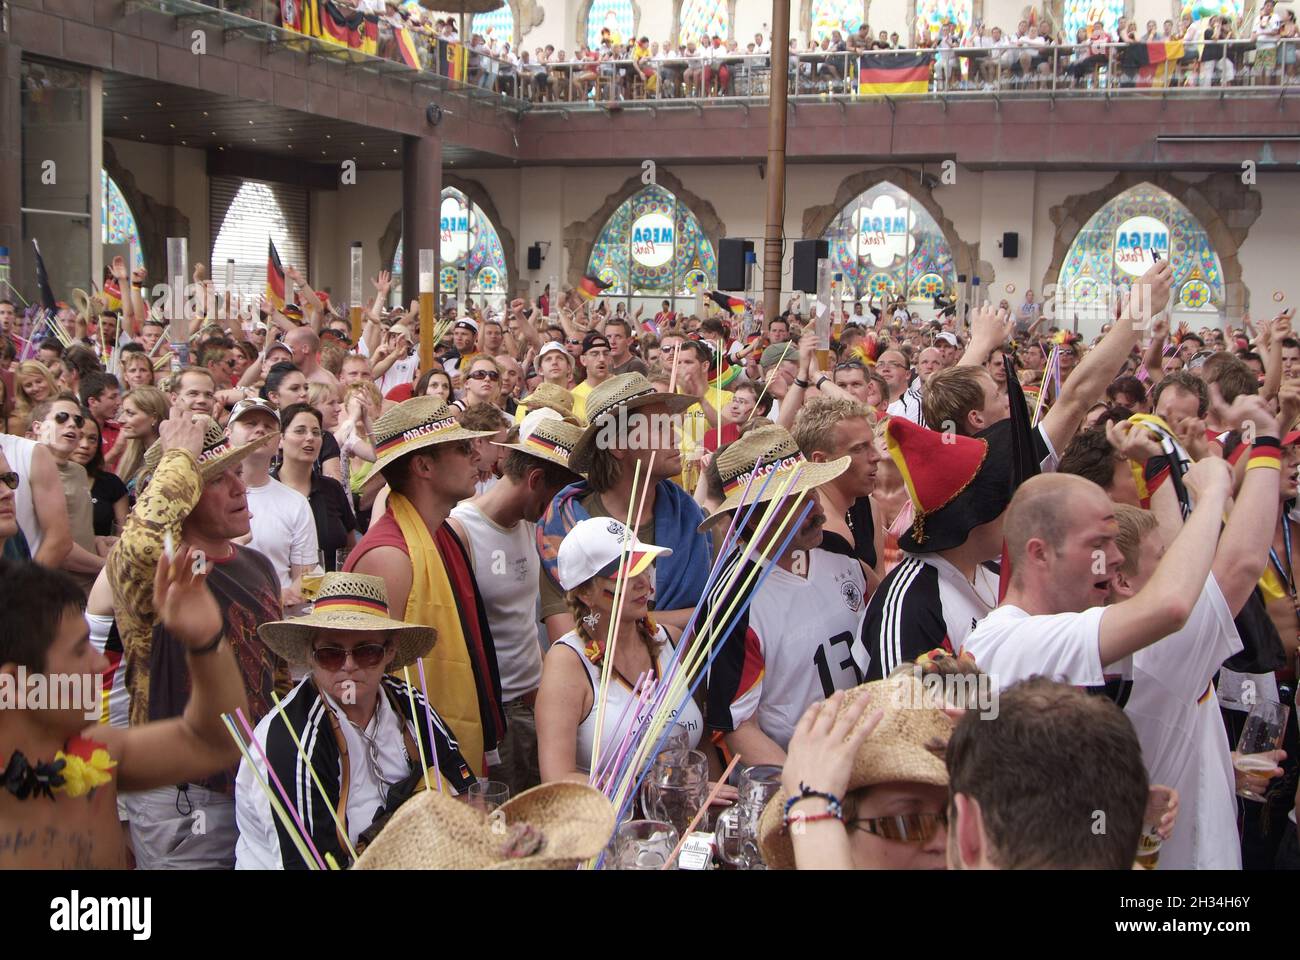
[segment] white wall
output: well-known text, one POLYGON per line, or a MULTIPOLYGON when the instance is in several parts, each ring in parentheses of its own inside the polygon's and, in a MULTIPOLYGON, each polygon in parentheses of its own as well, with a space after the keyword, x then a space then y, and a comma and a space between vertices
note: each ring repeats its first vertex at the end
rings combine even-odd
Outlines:
POLYGON ((1256 323, 1271 317, 1280 309, 1300 303, 1300 275, 1295 262, 1295 230, 1300 217, 1300 196, 1294 177, 1286 174, 1261 174, 1258 180, 1258 188, 1262 195, 1262 211, 1241 248, 1242 281, 1250 293, 1250 313, 1256 323), (1281 293, 1282 300, 1275 300, 1275 294, 1281 293))
POLYGON ((134 174, 136 188, 159 203, 176 208, 190 220, 189 249, 190 261, 207 263, 209 256, 208 183, 205 151, 196 149, 155 145, 114 138, 105 138, 106 143, 112 147, 120 164, 134 174))

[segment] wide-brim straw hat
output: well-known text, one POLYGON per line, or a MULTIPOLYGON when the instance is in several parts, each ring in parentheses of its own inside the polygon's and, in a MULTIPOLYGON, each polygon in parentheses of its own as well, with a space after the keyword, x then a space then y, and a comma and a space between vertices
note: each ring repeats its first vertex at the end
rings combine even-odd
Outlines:
POLYGON ((574 417, 574 399, 571 392, 563 387, 547 382, 542 382, 527 396, 520 401, 531 411, 541 408, 548 408, 557 412, 565 417, 574 417))
POLYGON ((390 616, 385 581, 380 577, 351 573, 326 573, 322 579, 310 614, 286 620, 265 623, 258 627, 258 634, 267 647, 290 663, 309 664, 312 639, 322 630, 377 632, 391 633, 396 647, 396 656, 388 669, 395 670, 413 663, 425 656, 435 644, 437 633, 433 627, 407 623, 390 616))
POLYGON ((751 430, 718 453, 715 461, 722 483, 725 496, 723 503, 698 526, 702 532, 740 506, 776 499, 783 495, 792 495, 815 488, 835 479, 848 469, 851 459, 848 455, 832 461, 817 463, 806 460, 792 436, 781 426, 774 424, 751 430))
MULTIPOLYGON (((846 793, 883 783, 914 783, 947 788, 949 784, 946 766, 940 748, 946 745, 953 729, 952 721, 940 706, 929 706, 930 700, 920 678, 911 673, 861 685, 845 692, 838 711, 841 715, 863 696, 870 698, 870 705, 857 723, 860 727, 876 709, 885 712, 878 726, 863 742, 854 758, 846 793)), ((795 861, 791 839, 783 824, 787 795, 783 787, 766 805, 761 815, 758 828, 759 845, 765 864, 771 869, 795 869, 795 861)))
POLYGON ((492 436, 494 432, 468 430, 460 426, 455 409, 437 397, 416 397, 398 404, 376 420, 373 428, 374 448, 377 458, 372 468, 372 473, 377 473, 403 456, 436 444, 492 436))
POLYGON ((670 414, 683 412, 701 399, 694 395, 661 393, 641 374, 633 372, 614 376, 592 389, 587 398, 586 407, 588 425, 577 445, 570 460, 570 469, 583 474, 589 469, 597 438, 606 417, 617 415, 620 408, 629 412, 658 403, 665 404, 670 414))
POLYGON ((569 469, 569 461, 574 447, 585 429, 575 421, 563 417, 555 410, 545 407, 529 411, 520 424, 518 441, 512 443, 493 441, 495 445, 519 452, 569 469))
POLYGON ((442 791, 422 790, 399 808, 373 842, 362 852, 354 867, 359 870, 445 869, 570 870, 597 855, 607 846, 616 826, 613 805, 600 791, 580 783, 557 782, 532 788, 507 801, 490 815, 442 791))
MULTIPOLYGON (((266 435, 241 446, 233 446, 220 423, 205 415, 195 414, 204 421, 204 436, 202 448, 197 458, 202 479, 205 484, 215 480, 260 447, 279 437, 278 432, 266 435)), ((163 456, 162 440, 157 440, 145 452, 142 463, 142 477, 151 478, 163 456)))

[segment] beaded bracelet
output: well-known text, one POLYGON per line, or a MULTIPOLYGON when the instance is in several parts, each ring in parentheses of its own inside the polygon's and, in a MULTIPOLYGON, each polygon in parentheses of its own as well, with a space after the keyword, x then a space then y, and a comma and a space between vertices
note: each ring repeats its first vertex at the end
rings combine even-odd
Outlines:
POLYGON ((785 818, 783 822, 783 828, 788 832, 792 824, 799 825, 820 821, 831 820, 842 821, 842 817, 835 813, 828 811, 810 815, 802 814, 796 814, 792 817, 785 818))
POLYGON ((790 813, 795 804, 805 799, 818 798, 823 799, 826 803, 828 813, 837 819, 843 819, 842 803, 839 798, 829 793, 814 790, 800 782, 800 794, 787 799, 783 813, 783 824, 788 826, 790 819, 790 813))

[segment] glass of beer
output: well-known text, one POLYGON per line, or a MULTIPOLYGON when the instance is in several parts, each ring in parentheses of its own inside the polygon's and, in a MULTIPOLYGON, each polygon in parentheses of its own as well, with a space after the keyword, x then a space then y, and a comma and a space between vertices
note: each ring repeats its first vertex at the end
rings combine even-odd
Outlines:
MULTIPOLYGON (((1269 700, 1259 700, 1252 706, 1243 728, 1233 760, 1235 768, 1242 773, 1261 778, 1276 768, 1277 764, 1273 756, 1273 751, 1280 750, 1289 713, 1289 706, 1269 700)), ((1246 786, 1237 789, 1237 796, 1263 803, 1265 797, 1246 786)))

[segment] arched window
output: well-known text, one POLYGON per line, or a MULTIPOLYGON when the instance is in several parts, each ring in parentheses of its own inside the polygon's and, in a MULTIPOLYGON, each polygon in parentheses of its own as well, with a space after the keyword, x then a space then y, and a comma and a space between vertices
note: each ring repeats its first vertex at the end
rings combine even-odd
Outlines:
POLYGON ((855 299, 905 296, 909 301, 930 302, 937 294, 956 295, 956 279, 952 252, 942 230, 928 211, 907 192, 889 182, 881 182, 852 200, 831 223, 823 237, 830 242, 830 257, 833 271, 842 274, 844 296, 855 299))
POLYGON ((833 30, 839 30, 845 39, 851 33, 856 33, 863 22, 863 3, 859 0, 814 0, 811 12, 810 39, 817 42, 830 37, 833 30))
MULTIPOLYGON (((496 230, 480 208, 461 191, 453 187, 445 187, 441 194, 440 223, 440 291, 445 294, 459 294, 463 272, 466 293, 473 295, 497 297, 505 295, 508 276, 503 248, 496 230)), ((403 240, 399 237, 391 269, 393 288, 400 291, 403 266, 403 240)))
POLYGON ((916 14, 916 27, 918 31, 923 27, 928 30, 932 38, 937 37, 943 23, 948 22, 954 24, 956 35, 963 35, 971 24, 973 8, 972 0, 916 0, 915 10, 916 14))
POLYGON ((597 237, 588 264, 588 272, 611 284, 604 296, 625 300, 642 297, 675 302, 677 298, 691 298, 715 284, 717 271, 715 251, 694 214, 669 191, 659 185, 649 185, 626 200, 613 213, 597 237))
POLYGON ((105 245, 127 245, 134 244, 137 252, 137 262, 130 266, 134 267, 143 266, 144 262, 136 220, 117 183, 101 168, 101 243, 105 245))
POLYGON ((729 30, 726 0, 683 0, 680 10, 679 44, 684 44, 694 41, 699 41, 701 37, 710 37, 717 36, 724 40, 729 39, 729 30))
POLYGON ((1072 243, 1059 273, 1056 300, 1060 305, 1056 322, 1063 327, 1073 324, 1074 318, 1098 324, 1110 319, 1117 299, 1154 263, 1152 251, 1169 260, 1174 272, 1170 309, 1175 313, 1218 313, 1226 304, 1220 263, 1209 237, 1194 216, 1172 194, 1145 182, 1118 194, 1087 221, 1072 243))
MULTIPOLYGON (((1089 32, 1093 23, 1100 21, 1106 33, 1114 37, 1117 31, 1119 19, 1124 16, 1125 0, 1065 0, 1063 7, 1063 22, 1061 28, 1064 32, 1067 40, 1073 40, 1077 35, 1079 28, 1089 32)), ((1140 26, 1138 31, 1140 36, 1144 29, 1140 26)))
POLYGON ((480 13, 473 16, 471 29, 473 33, 511 43, 513 49, 515 45, 515 25, 513 11, 508 3, 498 9, 488 13, 480 13))
POLYGON ((586 33, 585 39, 588 46, 594 48, 599 47, 602 28, 608 28, 613 43, 626 43, 631 41, 634 28, 634 19, 632 6, 630 0, 592 0, 587 16, 586 33))

